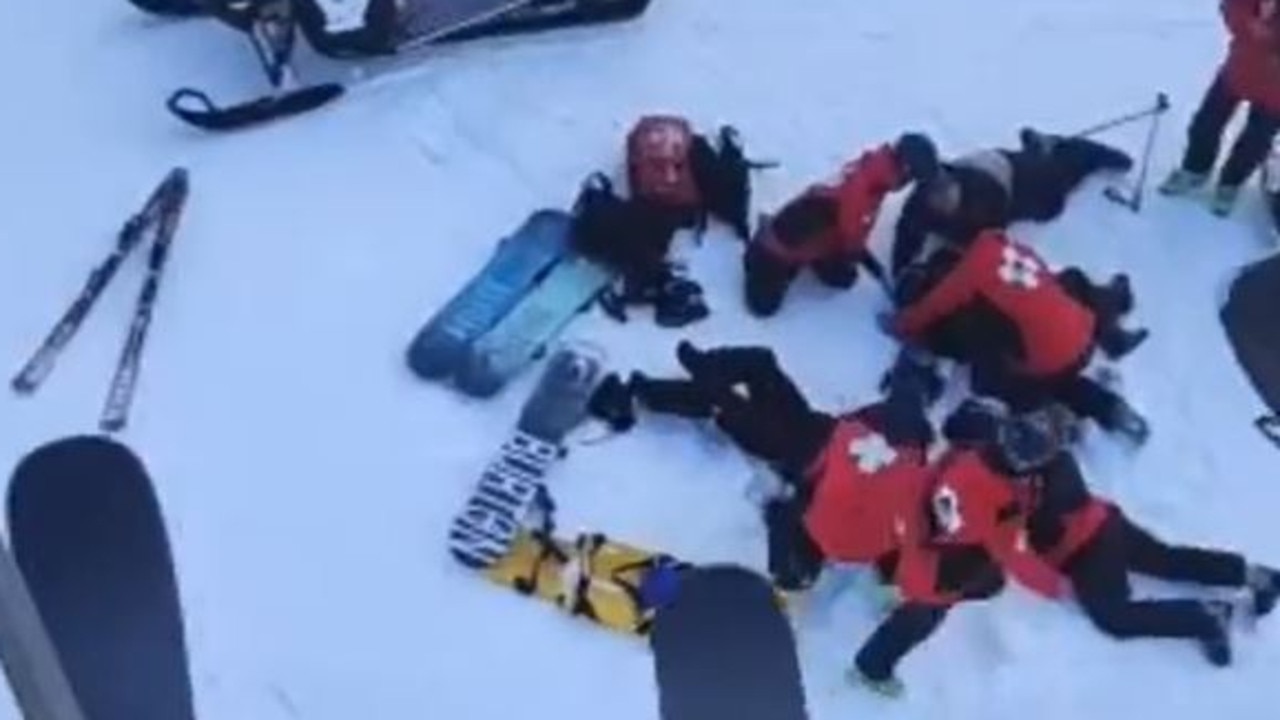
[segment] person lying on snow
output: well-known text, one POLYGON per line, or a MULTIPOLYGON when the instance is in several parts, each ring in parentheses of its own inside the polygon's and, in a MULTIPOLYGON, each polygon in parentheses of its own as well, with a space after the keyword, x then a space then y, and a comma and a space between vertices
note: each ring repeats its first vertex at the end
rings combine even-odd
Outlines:
POLYGON ((1248 116, 1221 169, 1211 201, 1212 211, 1221 216, 1228 215, 1234 207, 1240 188, 1265 160, 1280 126, 1280 8, 1275 0, 1222 0, 1220 9, 1231 37, 1228 55, 1202 100, 1187 130, 1187 143, 1180 166, 1159 186, 1160 193, 1171 196, 1181 196, 1197 190, 1206 183, 1218 159, 1223 135, 1232 117, 1242 104, 1249 104, 1248 116))
POLYGON ((1146 422, 1123 398, 1082 373, 1098 348, 1112 361, 1125 357, 1147 338, 1147 330, 1130 331, 1121 327, 1121 319, 1135 305, 1127 277, 1117 276, 1106 286, 1096 285, 1077 267, 1054 274, 1035 251, 998 230, 986 231, 961 252, 939 251, 916 276, 906 276, 897 288, 899 311, 881 316, 880 323, 891 336, 969 365, 974 394, 995 396, 1019 410, 1035 408, 1052 399, 1067 405, 1075 414, 1092 419, 1109 432, 1119 432, 1140 445, 1150 432, 1146 422))
POLYGON ((787 489, 765 505, 769 570, 778 587, 796 592, 812 586, 826 563, 876 564, 883 580, 896 588, 903 602, 858 652, 849 678, 891 695, 902 690, 892 671, 902 656, 931 635, 955 603, 992 597, 1003 585, 1002 567, 1028 587, 1056 597, 1058 576, 1017 545, 1021 518, 1001 513, 1015 501, 1004 475, 1019 466, 1014 459, 969 452, 950 457, 943 466, 928 465, 925 454, 935 435, 924 411, 942 389, 930 366, 919 357, 902 352, 886 377, 887 397, 839 417, 812 408, 766 347, 728 347, 702 350, 682 341, 676 353, 689 378, 653 378, 633 372, 626 389, 647 410, 712 422, 743 451, 769 464, 782 479, 787 489))
POLYGON ((809 268, 824 285, 846 290, 856 283, 860 263, 870 272, 883 275, 883 271, 868 249, 868 239, 887 196, 921 177, 931 176, 936 173, 937 153, 931 140, 923 135, 908 132, 891 145, 882 145, 843 167, 837 184, 815 184, 787 203, 774 217, 763 216, 754 237, 747 245, 743 259, 746 307, 757 317, 771 316, 779 310, 787 290, 802 269, 809 268))
MULTIPOLYGON (((1223 600, 1133 600, 1129 579, 1130 572, 1169 581, 1245 590, 1249 594, 1248 612, 1256 618, 1270 614, 1280 593, 1280 573, 1270 567, 1252 564, 1235 552, 1168 544, 1135 521, 1115 504, 1093 495, 1068 445, 1068 422, 1047 423, 1037 421, 1028 426, 1033 432, 1026 438, 1027 462, 1037 470, 1023 479, 1023 502, 1030 508, 1027 525, 1030 548, 1068 577, 1077 602, 1098 629, 1115 639, 1150 638, 1183 638, 1197 641, 1209 662, 1218 667, 1231 662, 1231 647, 1228 629, 1233 607, 1223 600)), ((952 417, 959 419, 947 433, 952 442, 973 447, 998 442, 999 412, 974 403, 952 417)))
POLYGON ((1102 171, 1124 172, 1132 168, 1133 159, 1118 149, 1084 138, 1056 136, 1026 128, 1020 132, 1020 149, 988 149, 938 165, 936 173, 920 180, 906 200, 896 226, 890 267, 895 278, 915 261, 924 259, 940 246, 966 247, 981 231, 993 228, 1002 229, 1017 221, 1049 222, 1062 214, 1067 198, 1087 177, 1102 171))

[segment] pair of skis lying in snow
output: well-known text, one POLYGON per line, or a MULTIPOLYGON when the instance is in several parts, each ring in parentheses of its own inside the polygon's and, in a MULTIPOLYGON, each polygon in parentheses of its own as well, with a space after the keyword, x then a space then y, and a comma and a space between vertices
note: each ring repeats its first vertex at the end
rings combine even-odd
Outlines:
POLYGON ((147 271, 130 322, 127 337, 113 375, 99 424, 103 432, 117 432, 127 424, 141 366, 141 361, 164 271, 188 194, 189 184, 187 170, 175 167, 161 182, 138 213, 129 218, 117 235, 116 244, 101 264, 92 270, 82 289, 31 357, 11 381, 13 391, 22 395, 34 394, 52 371, 59 356, 74 337, 123 262, 142 245, 150 233, 151 243, 147 260, 147 271))

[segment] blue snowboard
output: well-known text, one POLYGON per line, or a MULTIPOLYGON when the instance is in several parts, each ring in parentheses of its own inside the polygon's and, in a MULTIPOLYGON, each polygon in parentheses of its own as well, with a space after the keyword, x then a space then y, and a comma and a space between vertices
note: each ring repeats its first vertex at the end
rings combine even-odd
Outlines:
POLYGON ((548 347, 579 314, 585 311, 614 280, 614 272, 573 252, 560 260, 542 280, 522 298, 508 314, 468 348, 455 379, 456 385, 462 392, 475 397, 492 397, 528 366, 544 355, 548 347))
POLYGON ((407 364, 416 375, 428 380, 443 380, 453 375, 464 361, 471 344, 508 314, 569 249, 572 217, 564 212, 548 209, 535 212, 513 233, 500 241, 493 255, 484 266, 417 334, 407 352, 407 364))

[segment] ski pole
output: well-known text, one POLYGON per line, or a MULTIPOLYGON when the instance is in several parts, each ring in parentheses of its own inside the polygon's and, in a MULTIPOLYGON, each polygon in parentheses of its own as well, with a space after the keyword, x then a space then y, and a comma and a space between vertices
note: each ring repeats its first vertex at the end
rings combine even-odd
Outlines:
POLYGON ((1157 100, 1158 112, 1152 116, 1151 124, 1147 135, 1138 175, 1132 195, 1126 199, 1115 186, 1108 187, 1103 193, 1108 199, 1123 205, 1135 213, 1140 212, 1149 170, 1150 160, 1154 146, 1154 142, 1158 132, 1160 120, 1160 115, 1167 106, 1163 94, 1157 100))
POLYGON ((1161 114, 1169 108, 1169 103, 1166 93, 1159 92, 1154 105, 1143 110, 1131 113, 1096 124, 1079 131, 1068 137, 1081 138, 1090 136, 1149 117, 1161 114))

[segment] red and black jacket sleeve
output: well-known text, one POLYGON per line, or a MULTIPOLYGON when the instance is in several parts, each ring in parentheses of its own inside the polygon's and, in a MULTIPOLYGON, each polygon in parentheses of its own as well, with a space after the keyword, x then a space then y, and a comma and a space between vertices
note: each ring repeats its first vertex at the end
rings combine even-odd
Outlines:
POLYGON ((901 311, 895 322, 896 330, 902 337, 915 338, 927 331, 934 323, 958 311, 978 295, 983 268, 983 255, 978 243, 967 251, 962 259, 929 291, 901 311))

